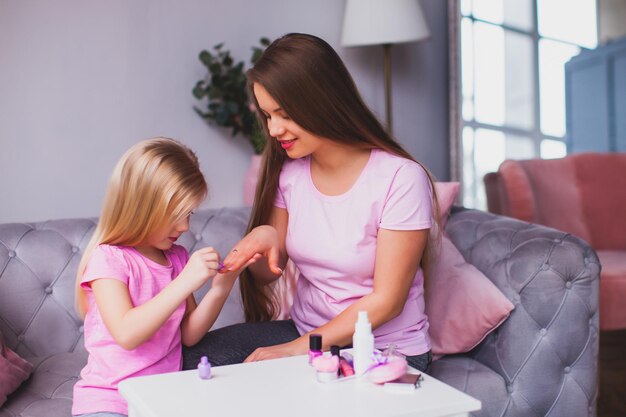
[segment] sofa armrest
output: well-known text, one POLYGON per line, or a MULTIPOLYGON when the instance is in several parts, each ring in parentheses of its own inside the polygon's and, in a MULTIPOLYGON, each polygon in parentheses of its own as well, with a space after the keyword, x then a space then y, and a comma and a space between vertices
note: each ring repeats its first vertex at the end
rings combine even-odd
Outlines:
POLYGON ((538 415, 590 415, 595 413, 598 344, 599 262, 595 251, 582 239, 560 231, 506 217, 475 210, 455 209, 447 223, 446 231, 465 259, 485 274, 515 305, 510 317, 478 346, 466 355, 500 375, 508 393, 504 416, 538 415))

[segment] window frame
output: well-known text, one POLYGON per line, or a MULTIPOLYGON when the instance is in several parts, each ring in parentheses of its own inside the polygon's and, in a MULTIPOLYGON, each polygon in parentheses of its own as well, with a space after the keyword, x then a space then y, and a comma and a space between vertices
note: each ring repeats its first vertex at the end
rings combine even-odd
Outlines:
MULTIPOLYGON (((459 181, 462 185, 459 200, 469 207, 477 205, 468 205, 465 193, 467 185, 464 180, 464 166, 463 131, 466 127, 471 128, 474 132, 478 129, 485 129, 500 132, 505 135, 512 135, 530 138, 536 158, 541 158, 541 144, 543 140, 553 140, 566 144, 566 134, 559 136, 544 134, 541 130, 541 112, 539 47, 541 40, 549 40, 578 47, 582 50, 587 49, 575 43, 540 35, 538 17, 538 0, 531 0, 532 14, 531 28, 527 30, 512 26, 506 23, 500 24, 477 18, 473 15, 465 16, 461 14, 461 0, 448 0, 449 46, 449 90, 450 172, 452 181, 459 181), (462 19, 470 19, 473 25, 477 22, 484 24, 500 27, 504 30, 528 37, 532 43, 532 84, 533 92, 532 127, 527 129, 504 125, 500 126, 476 121, 474 114, 471 120, 464 120, 462 112, 463 93, 462 88, 461 35, 461 25, 462 19)), ((477 200, 477 183, 483 179, 477 177, 477 171, 474 163, 471 168, 473 172, 472 199, 477 200)), ((476 160, 474 148, 472 150, 472 161, 476 160)))

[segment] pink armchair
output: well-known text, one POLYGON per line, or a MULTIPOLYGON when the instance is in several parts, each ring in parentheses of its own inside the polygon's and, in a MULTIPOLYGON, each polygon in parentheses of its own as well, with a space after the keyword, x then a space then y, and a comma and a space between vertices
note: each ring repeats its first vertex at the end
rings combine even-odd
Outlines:
POLYGON ((488 174, 484 178, 487 193, 488 211, 551 227, 576 235, 584 239, 596 250, 602 267, 600 282, 600 330, 626 329, 626 153, 580 153, 553 160, 507 160, 501 164, 497 172, 488 174))

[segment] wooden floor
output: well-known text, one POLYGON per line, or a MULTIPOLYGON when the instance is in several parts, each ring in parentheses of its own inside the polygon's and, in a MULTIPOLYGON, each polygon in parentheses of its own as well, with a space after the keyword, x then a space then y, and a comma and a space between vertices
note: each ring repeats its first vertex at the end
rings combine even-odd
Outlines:
POLYGON ((597 417, 626 417, 626 330, 602 332, 600 336, 599 373, 599 395, 597 407, 597 417))

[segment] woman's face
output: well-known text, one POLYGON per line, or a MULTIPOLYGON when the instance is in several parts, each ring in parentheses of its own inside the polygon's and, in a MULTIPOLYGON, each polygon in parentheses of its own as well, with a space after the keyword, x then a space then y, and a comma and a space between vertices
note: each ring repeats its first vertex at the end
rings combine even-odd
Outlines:
POLYGON ((286 152, 288 157, 294 159, 300 158, 312 154, 322 146, 324 141, 323 139, 305 130, 292 120, 262 85, 255 83, 253 87, 255 96, 263 114, 267 121, 267 124, 270 135, 275 138, 286 152))

